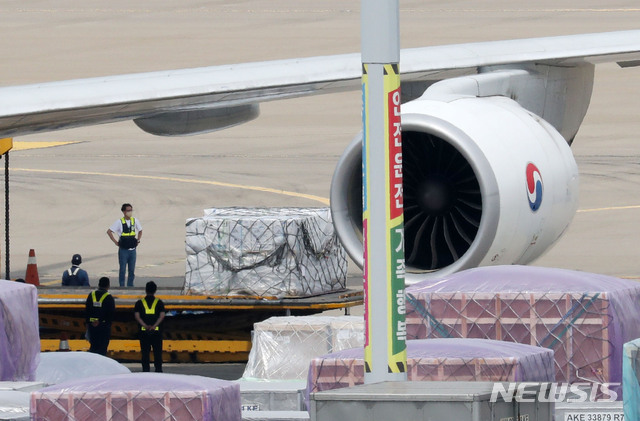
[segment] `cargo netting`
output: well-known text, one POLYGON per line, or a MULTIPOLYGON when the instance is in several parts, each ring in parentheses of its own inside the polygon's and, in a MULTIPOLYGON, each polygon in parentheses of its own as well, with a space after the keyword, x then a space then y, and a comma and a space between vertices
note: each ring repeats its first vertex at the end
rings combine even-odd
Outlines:
POLYGON ((220 208, 205 210, 205 217, 188 219, 186 223, 186 276, 184 293, 194 295, 221 295, 271 297, 290 297, 309 296, 344 289, 346 285, 347 265, 346 253, 339 242, 333 226, 329 208, 220 208))
MULTIPOLYGON (((534 346, 483 339, 469 339, 455 338, 451 339, 407 340, 407 381, 489 381, 493 382, 516 381, 548 382, 555 378, 553 351, 534 346)), ((312 360, 309 368, 306 398, 308 403, 311 393, 364 384, 364 348, 355 348, 326 355, 312 360)))
POLYGON ((107 376, 101 376, 67 382, 32 392, 30 409, 33 420, 41 421, 70 420, 101 420, 112 421, 127 420, 146 421, 168 420, 241 421, 241 405, 239 385, 231 382, 204 377, 156 373, 135 373, 107 376))
POLYGON ((259 323, 254 324, 252 346, 243 376, 244 379, 265 380, 306 380, 310 362, 313 358, 335 351, 363 346, 364 342, 364 322, 362 317, 354 316, 294 316, 290 317, 273 317, 259 323))
POLYGON ((555 381, 573 383, 587 380, 598 383, 621 382, 622 352, 624 343, 640 336, 640 284, 632 281, 577 271, 521 266, 504 266, 473 269, 457 273, 441 280, 418 283, 406 289, 407 305, 407 339, 436 338, 482 338, 534 345, 553 350, 555 355, 555 381))
POLYGON ((37 289, 32 285, 17 282, 0 280, 0 381, 11 381, 34 380, 36 368, 38 364, 40 352, 40 343, 38 318, 37 289))

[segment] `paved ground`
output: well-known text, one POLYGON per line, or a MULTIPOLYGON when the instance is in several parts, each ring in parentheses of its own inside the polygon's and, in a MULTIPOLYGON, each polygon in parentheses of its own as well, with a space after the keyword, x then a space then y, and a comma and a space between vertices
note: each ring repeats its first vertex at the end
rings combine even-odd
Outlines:
MULTIPOLYGON (((198 375, 208 377, 212 377, 224 380, 236 380, 242 377, 245 368, 245 364, 239 363, 209 364, 195 364, 181 363, 179 364, 163 364, 163 372, 173 374, 198 375)), ((141 363, 125 363, 123 364, 133 372, 142 372, 141 363)), ((154 370, 152 362, 151 366, 151 370, 154 370)))
MULTIPOLYGON (((131 202, 144 227, 144 239, 139 251, 138 282, 160 278, 170 284, 180 284, 184 275, 184 219, 201 215, 204 208, 218 206, 324 206, 327 200, 310 200, 296 195, 307 193, 327 199, 333 167, 347 143, 360 128, 360 92, 263 104, 259 120, 226 131, 186 138, 157 138, 142 132, 129 122, 22 137, 19 142, 75 142, 51 148, 16 150, 10 154, 11 180, 11 277, 24 277, 29 248, 35 248, 40 275, 45 282, 58 279, 74 253, 81 253, 93 283, 100 276, 117 276, 116 250, 104 232, 120 214, 120 203, 131 202), (229 184, 273 188, 291 193, 284 195, 234 187, 229 184)), ((101 2, 5 0, 0 6, 0 50, 3 54, 0 84, 10 85, 114 74, 359 51, 360 2, 355 0, 295 1, 291 0, 203 1, 198 0, 138 2, 119 0, 101 2)), ((566 235, 537 264, 639 278, 640 199, 639 195, 640 69, 620 69, 613 65, 598 66, 591 106, 573 147, 581 172, 580 209, 566 235)), ((401 4, 401 45, 405 47, 639 28, 640 10, 632 0, 605 2, 593 0, 551 1, 502 0, 486 2, 403 0, 401 4)), ((360 276, 359 270, 351 265, 352 280, 360 276)))

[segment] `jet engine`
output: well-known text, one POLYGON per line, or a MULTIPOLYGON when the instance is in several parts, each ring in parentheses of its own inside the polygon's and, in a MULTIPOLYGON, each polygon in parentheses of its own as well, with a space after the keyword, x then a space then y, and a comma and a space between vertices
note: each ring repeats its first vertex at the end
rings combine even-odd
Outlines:
MULTIPOLYGON (((421 98, 402 105, 403 173, 406 280, 408 284, 478 266, 529 263, 545 252, 561 235, 568 226, 577 208, 578 184, 578 170, 568 143, 552 125, 505 96, 476 97, 472 96, 453 96, 441 98, 421 98)), ((363 263, 362 230, 362 133, 352 141, 341 158, 334 173, 331 189, 331 208, 336 230, 350 257, 361 267, 363 263)))

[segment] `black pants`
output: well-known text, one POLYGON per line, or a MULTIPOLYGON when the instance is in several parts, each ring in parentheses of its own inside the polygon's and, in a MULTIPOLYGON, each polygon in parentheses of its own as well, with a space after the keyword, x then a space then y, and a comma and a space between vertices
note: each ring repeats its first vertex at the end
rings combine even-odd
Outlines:
POLYGON ((154 331, 148 332, 142 331, 140 334, 141 360, 143 372, 150 372, 150 351, 153 346, 154 364, 155 372, 162 372, 162 333, 159 331, 154 331))
POLYGON ((90 352, 106 356, 110 338, 111 324, 101 323, 95 327, 89 324, 88 329, 89 334, 90 346, 89 352, 90 352))

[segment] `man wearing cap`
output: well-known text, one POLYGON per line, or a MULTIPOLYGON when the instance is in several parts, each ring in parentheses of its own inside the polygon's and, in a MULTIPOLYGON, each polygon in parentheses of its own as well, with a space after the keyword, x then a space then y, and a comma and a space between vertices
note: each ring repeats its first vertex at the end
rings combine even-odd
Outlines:
POLYGON ((143 372, 150 372, 150 350, 153 348, 155 372, 162 372, 162 323, 165 317, 165 310, 163 301, 154 296, 158 286, 152 281, 148 281, 145 287, 146 297, 136 302, 134 309, 134 316, 140 327, 140 332, 141 360, 143 372))
POLYGON ((85 314, 87 326, 87 338, 91 344, 89 352, 106 355, 110 339, 111 327, 115 311, 115 300, 108 291, 110 287, 110 280, 106 277, 99 278, 99 288, 88 295, 85 306, 86 310, 85 314))
POLYGON ((124 203, 120 208, 123 213, 123 217, 115 221, 107 230, 107 234, 113 243, 119 248, 118 252, 119 270, 119 283, 120 287, 124 287, 124 281, 126 268, 128 267, 127 287, 133 287, 135 275, 136 253, 136 247, 140 244, 142 235, 142 226, 137 218, 132 217, 133 210, 132 205, 128 203, 124 203))
POLYGON ((62 276, 62 286, 90 286, 87 272, 78 266, 82 263, 82 259, 80 254, 74 254, 71 261, 72 265, 69 269, 65 270, 62 276))

